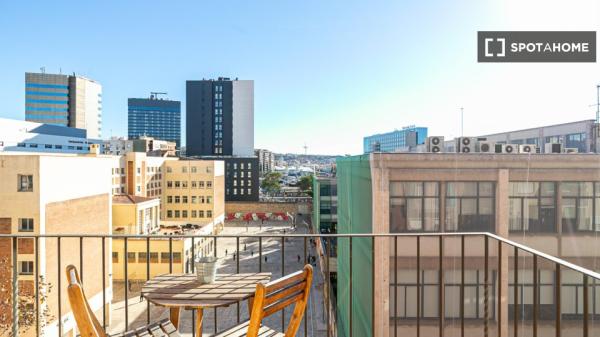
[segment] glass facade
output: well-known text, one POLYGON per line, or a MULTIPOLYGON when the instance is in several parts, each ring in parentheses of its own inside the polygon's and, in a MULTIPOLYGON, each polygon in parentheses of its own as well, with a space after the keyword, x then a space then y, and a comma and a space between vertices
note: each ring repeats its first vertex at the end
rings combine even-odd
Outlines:
POLYGON ((427 137, 427 127, 412 127, 410 128, 406 128, 402 130, 397 130, 392 132, 365 137, 363 141, 364 153, 379 152, 393 152, 407 146, 411 145, 410 136, 415 137, 415 145, 420 144, 424 144, 425 140, 427 137))
POLYGON ((562 182, 561 187, 562 226, 563 232, 581 232, 600 231, 600 182, 562 182))
POLYGON ((69 93, 68 76, 64 75, 36 74, 38 75, 26 75, 25 94, 25 119, 29 121, 56 125, 69 126, 69 93))
POLYGON ((181 128, 181 105, 179 101, 175 101, 152 99, 128 99, 128 138, 133 139, 143 136, 148 136, 160 140, 175 142, 178 148, 180 146, 181 128))

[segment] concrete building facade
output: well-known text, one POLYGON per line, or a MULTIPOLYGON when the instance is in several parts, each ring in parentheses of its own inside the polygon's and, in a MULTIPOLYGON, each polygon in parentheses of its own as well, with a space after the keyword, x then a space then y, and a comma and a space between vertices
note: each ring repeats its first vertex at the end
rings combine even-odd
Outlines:
MULTIPOLYGON (((111 230, 111 205, 110 172, 111 162, 109 158, 55 154, 5 153, 0 155, 0 227, 2 234, 109 234, 111 230)), ((65 295, 59 304, 54 288, 68 283, 62 271, 69 264, 79 265, 79 238, 64 238, 59 241, 55 238, 40 238, 37 247, 33 238, 22 238, 17 241, 18 292, 22 295, 20 299, 35 305, 35 299, 28 294, 33 294, 37 274, 40 278, 39 291, 49 296, 40 297, 41 313, 48 309, 47 314, 40 317, 41 331, 44 335, 58 335, 58 319, 62 320, 62 332, 66 334, 75 328, 75 322, 65 295), (35 263, 37 255, 40 264, 35 263)), ((82 254, 86 266, 85 275, 98 275, 86 279, 86 291, 93 311, 102 311, 102 268, 105 268, 106 305, 110 312, 112 294, 110 264, 106 255, 106 264, 102 267, 102 242, 98 239, 92 244, 91 239, 82 254)), ((2 261, 1 282, 4 289, 12 287, 11 278, 12 252, 10 239, 0 239, 2 261)), ((2 299, 0 316, 12 323, 10 297, 2 299)), ((35 326, 21 325, 19 330, 25 335, 35 334, 35 326)), ((105 251, 110 252, 110 242, 106 241, 105 251)))
POLYGON ((258 157, 259 163, 259 174, 262 176, 274 170, 275 163, 275 157, 274 153, 268 150, 264 149, 256 149, 253 154, 258 157))
POLYGON ((85 154, 90 152, 92 144, 101 145, 101 140, 87 138, 86 134, 86 130, 50 124, 44 124, 32 122, 0 118, 0 152, 14 151, 21 152, 66 153, 85 154))
POLYGON ((87 130, 87 136, 94 139, 102 138, 102 86, 96 81, 79 76, 71 75, 36 73, 25 73, 25 120, 34 122, 61 125, 87 130))
MULTIPOLYGON (((581 154, 533 155, 525 157, 517 155, 391 153, 338 158, 338 233, 415 233, 490 232, 593 270, 598 270, 597 234, 600 230, 600 214, 596 203, 600 204, 600 169, 597 156, 581 154)), ((460 238, 443 239, 443 252, 439 252, 438 237, 422 238, 420 246, 420 270, 416 269, 417 242, 415 237, 400 237, 397 244, 389 238, 355 239, 353 258, 353 289, 349 289, 349 253, 347 240, 338 242, 338 308, 340 312, 348 312, 348 295, 354 298, 354 308, 360 308, 352 317, 354 335, 394 336, 396 326, 400 335, 414 331, 417 314, 421 319, 421 334, 437 334, 440 302, 446 320, 458 319, 457 263, 460 259, 460 238), (416 282, 419 273, 421 282, 421 312, 417 313, 416 282), (440 301, 439 279, 444 283, 440 301), (439 254, 443 255, 443 267, 439 265, 439 254), (355 289, 374 289, 371 293, 355 289)), ((466 336, 480 336, 483 316, 482 289, 484 262, 482 240, 471 240, 466 242, 465 276, 467 280, 465 315, 470 321, 466 336)), ((499 272, 497 258, 490 268, 491 321, 501 317, 505 335, 509 330, 507 321, 514 315, 513 295, 516 287, 513 283, 512 252, 510 248, 501 261, 502 268, 499 272), (498 291, 504 294, 501 314, 495 311, 498 291)), ((581 294, 582 278, 572 271, 563 270, 561 314, 574 320, 582 318, 581 303, 576 300, 581 294)), ((540 296, 540 320, 551 319, 556 303, 554 299, 554 264, 539 264, 539 281, 542 285, 540 296)), ((533 307, 532 296, 531 258, 522 257, 519 284, 519 303, 520 319, 530 320, 533 307)), ((349 332, 348 318, 340 317, 338 333, 346 337, 349 332)), ((445 328, 446 333, 459 333, 458 327, 450 325, 445 328)), ((546 325, 540 324, 540 331, 554 331, 551 323, 546 325)), ((595 297, 593 306, 600 309, 600 301, 595 297)), ((488 253, 495 257, 496 245, 488 253)), ((496 333, 493 323, 491 333, 496 333)))

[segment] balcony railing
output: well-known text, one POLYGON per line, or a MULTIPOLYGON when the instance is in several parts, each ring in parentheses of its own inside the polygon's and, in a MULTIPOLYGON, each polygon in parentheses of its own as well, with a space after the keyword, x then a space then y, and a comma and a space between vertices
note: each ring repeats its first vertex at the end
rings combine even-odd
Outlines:
MULTIPOLYGON (((224 261, 228 272, 273 271, 273 279, 299 269, 289 265, 290 259, 299 265, 311 262, 310 256, 316 256, 322 281, 313 285, 313 292, 327 299, 321 310, 316 310, 318 304, 312 305, 313 315, 323 317, 322 330, 316 329, 306 315, 299 336, 451 336, 547 336, 592 336, 597 334, 595 320, 600 319, 600 274, 585 268, 493 234, 483 233, 323 234, 278 234, 253 235, 144 236, 138 235, 0 235, 0 242, 11 248, 1 276, 6 278, 9 287, 2 286, 2 311, 4 333, 14 336, 53 331, 61 337, 75 322, 66 315, 70 310, 65 297, 64 267, 70 264, 78 266, 87 293, 96 299, 99 321, 108 332, 122 332, 157 319, 160 311, 151 304, 132 297, 130 293, 136 293, 131 281, 142 283, 160 272, 194 272, 192 257, 202 255, 223 256, 221 244, 235 247, 236 258, 229 252, 224 261), (19 264, 27 258, 34 261, 34 276, 20 274, 19 264), (24 254, 19 247, 33 244, 33 254, 24 254), (122 299, 122 305, 113 307, 110 299, 114 296, 122 299), (336 270, 332 270, 330 257, 337 257, 336 270), (166 254, 159 254, 159 244, 166 247, 166 254), (24 286, 26 281, 34 283, 29 292, 24 286), (118 283, 122 289, 122 297, 117 287, 118 283), (121 270, 113 270, 117 264, 121 270)), ((238 304, 232 308, 213 309, 211 331, 215 333, 228 327, 224 320, 239 322, 248 317, 246 309, 238 304)), ((287 323, 285 310, 276 320, 282 329, 287 323)), ((192 328, 182 332, 194 336, 194 312, 190 311, 192 328)), ((582 263, 589 264, 589 257, 581 257, 582 263)))

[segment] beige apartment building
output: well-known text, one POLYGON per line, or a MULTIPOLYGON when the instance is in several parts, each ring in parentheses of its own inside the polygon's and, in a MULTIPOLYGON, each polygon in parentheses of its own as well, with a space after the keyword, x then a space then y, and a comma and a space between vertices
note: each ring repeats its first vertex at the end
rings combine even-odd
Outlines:
MULTIPOLYGON (((0 154, 0 232, 4 234, 109 234, 111 230, 112 201, 110 175, 111 159, 87 156, 11 152, 0 154)), ((48 314, 40 317, 40 333, 47 335, 58 335, 58 319, 62 320, 62 334, 73 332, 75 324, 67 298, 63 292, 62 301, 58 302, 57 288, 63 290, 67 282, 62 270, 69 264, 80 265, 80 240, 76 238, 41 238, 36 246, 35 238, 19 238, 17 246, 17 260, 19 301, 25 301, 26 307, 35 308, 34 288, 37 274, 39 275, 40 309, 48 308, 48 314), (39 264, 34 263, 39 258, 39 264)), ((103 299, 102 292, 102 241, 87 237, 84 241, 83 260, 83 274, 92 309, 101 312, 103 299)), ((2 261, 0 280, 2 285, 0 311, 5 323, 11 323, 12 259, 11 238, 0 239, 0 257, 2 261)), ((105 261, 106 307, 110 308, 112 289, 110 280, 111 266, 109 261, 110 243, 107 239, 104 247, 107 254, 105 261)), ((31 336, 36 334, 35 323, 19 321, 20 335, 31 336)))
MULTIPOLYGON (((488 154, 376 153, 338 159, 338 233, 413 233, 490 232, 592 270, 599 270, 600 196, 600 156, 592 154, 488 154)), ((447 335, 458 334, 461 239, 445 237, 440 253, 439 237, 420 237, 420 270, 416 269, 417 237, 399 237, 397 244, 393 239, 377 238, 373 245, 359 239, 355 240, 353 294, 344 294, 349 288, 347 242, 340 241, 338 255, 338 308, 342 313, 348 310, 347 295, 355 299, 353 308, 365 311, 352 314, 354 335, 389 336, 415 334, 415 320, 419 316, 422 336, 438 334, 440 303, 446 325, 444 330, 447 335), (420 313, 417 313, 417 273, 420 280, 420 313), (373 294, 355 293, 362 286, 374 289, 373 294), (440 294, 439 279, 445 284, 440 294), (371 262, 375 272, 370 275, 371 262)), ((523 328, 524 333, 530 330, 533 306, 531 256, 521 256, 519 262, 519 284, 514 284, 513 250, 506 247, 500 262, 497 258, 497 244, 489 247, 490 334, 496 334, 497 317, 501 316, 502 336, 510 336, 514 309, 529 328, 523 328), (520 307, 515 308, 513 301, 517 288, 520 307), (500 300, 502 313, 496 313, 500 300), (504 295, 498 299, 498 290, 504 295)), ((465 316, 467 320, 466 336, 480 336, 483 319, 484 238, 467 238, 465 252, 465 316)), ((562 270, 561 311, 563 318, 563 336, 574 334, 582 319, 582 277, 574 272, 562 270)), ((540 284, 539 305, 540 335, 552 334, 555 305, 554 291, 555 265, 540 262, 538 276, 540 284)), ((600 290, 594 285, 590 301, 593 315, 600 314, 600 290)), ((339 327, 340 335, 348 335, 349 322, 342 316, 339 327)))

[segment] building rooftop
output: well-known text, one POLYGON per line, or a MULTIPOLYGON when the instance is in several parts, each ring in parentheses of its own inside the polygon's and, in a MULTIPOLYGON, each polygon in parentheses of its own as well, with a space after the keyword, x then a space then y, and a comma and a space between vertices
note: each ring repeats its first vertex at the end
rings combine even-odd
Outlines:
POLYGON ((132 195, 114 195, 112 200, 114 205, 115 204, 136 204, 143 203, 149 201, 158 200, 158 198, 151 198, 132 195))

